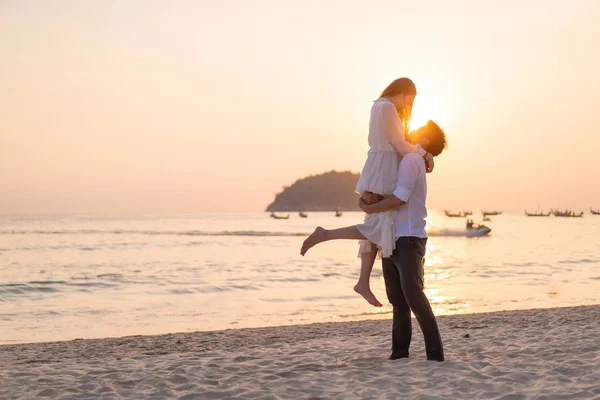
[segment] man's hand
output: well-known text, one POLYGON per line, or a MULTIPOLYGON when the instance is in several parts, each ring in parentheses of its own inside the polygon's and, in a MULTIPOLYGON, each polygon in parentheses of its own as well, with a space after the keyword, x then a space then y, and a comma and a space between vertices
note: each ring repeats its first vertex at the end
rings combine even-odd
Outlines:
POLYGON ((433 171, 434 167, 434 159, 431 153, 427 152, 425 155, 426 171, 429 173, 433 171))
POLYGON ((371 192, 365 192, 365 193, 361 198, 362 201, 368 205, 381 201, 384 197, 382 195, 373 193, 371 192))
POLYGON ((371 211, 371 204, 367 204, 362 198, 360 199, 359 200, 359 204, 358 204, 361 210, 366 213, 369 214, 373 213, 373 211, 371 211))
POLYGON ((382 212, 390 210, 396 208, 400 207, 406 203, 402 200, 393 195, 385 196, 381 200, 368 205, 363 199, 359 199, 359 206, 364 213, 370 214, 382 212))

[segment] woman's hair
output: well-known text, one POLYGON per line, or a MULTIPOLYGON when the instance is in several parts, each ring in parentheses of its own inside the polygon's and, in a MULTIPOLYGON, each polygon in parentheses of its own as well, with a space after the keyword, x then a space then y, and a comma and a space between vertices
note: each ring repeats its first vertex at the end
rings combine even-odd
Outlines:
MULTIPOLYGON (((416 86, 412 80, 408 78, 404 77, 395 80, 387 86, 381 94, 380 97, 383 98, 383 97, 387 98, 402 94, 407 95, 411 95, 416 96, 417 94, 416 86)), ((409 125, 410 123, 412 110, 411 107, 405 107, 404 109, 398 110, 398 114, 404 125, 406 135, 409 131, 409 125)))

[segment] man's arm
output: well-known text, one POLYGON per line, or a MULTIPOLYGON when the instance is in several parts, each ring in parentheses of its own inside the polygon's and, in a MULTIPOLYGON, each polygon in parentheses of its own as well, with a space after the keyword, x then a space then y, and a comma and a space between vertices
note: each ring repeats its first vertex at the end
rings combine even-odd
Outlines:
POLYGON ((400 207, 408 201, 414 189, 417 180, 420 174, 420 168, 424 170, 424 162, 418 155, 406 155, 399 164, 397 186, 392 195, 383 196, 383 200, 368 205, 362 198, 359 202, 359 207, 365 212, 369 214, 383 212, 400 207))
POLYGON ((367 192, 363 194, 363 195, 360 199, 362 200, 368 205, 381 201, 384 197, 383 195, 377 194, 371 192, 367 192))
POLYGON ((389 196, 384 196, 383 200, 377 202, 372 204, 365 203, 363 199, 360 199, 359 206, 365 213, 369 214, 382 212, 397 208, 407 203, 393 195, 387 195, 389 196))

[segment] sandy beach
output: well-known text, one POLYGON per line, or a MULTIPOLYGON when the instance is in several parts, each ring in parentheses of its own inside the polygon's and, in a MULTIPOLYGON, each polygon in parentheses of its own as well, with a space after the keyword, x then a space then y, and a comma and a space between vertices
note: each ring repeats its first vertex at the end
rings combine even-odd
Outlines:
POLYGON ((422 336, 416 322, 410 359, 388 361, 391 320, 317 324, 190 333, 0 346, 0 398, 152 398, 205 399, 232 398, 270 399, 277 398, 406 398, 429 399, 466 398, 472 399, 571 398, 600 398, 600 305, 579 307, 515 311, 438 317, 447 359, 444 363, 425 361, 422 336))

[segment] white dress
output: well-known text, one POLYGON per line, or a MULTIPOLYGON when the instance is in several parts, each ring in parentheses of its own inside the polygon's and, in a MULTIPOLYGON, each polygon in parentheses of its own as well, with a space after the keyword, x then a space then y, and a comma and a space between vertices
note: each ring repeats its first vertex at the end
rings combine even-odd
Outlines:
MULTIPOLYGON (((403 124, 399 117, 395 105, 385 98, 380 98, 374 102, 371 111, 368 140, 370 149, 356 188, 356 192, 362 195, 367 191, 383 195, 391 195, 396 187, 399 161, 402 155, 412 152, 424 155, 425 151, 419 146, 414 146, 406 141, 403 124)), ((356 225, 362 235, 369 239, 359 241, 359 254, 371 252, 371 243, 376 244, 381 251, 380 257, 389 257, 395 249, 395 229, 394 225, 397 210, 393 209, 385 212, 365 215, 364 223, 356 225)))

